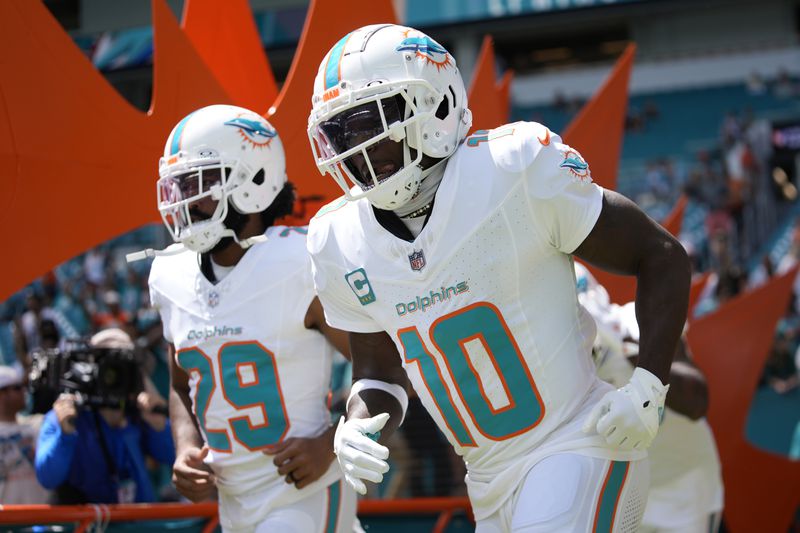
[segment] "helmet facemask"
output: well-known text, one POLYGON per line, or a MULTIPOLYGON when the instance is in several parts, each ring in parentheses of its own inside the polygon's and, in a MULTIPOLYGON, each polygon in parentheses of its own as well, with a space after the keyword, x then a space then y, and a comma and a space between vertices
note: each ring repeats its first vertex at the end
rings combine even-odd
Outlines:
POLYGON ((185 159, 186 153, 180 153, 177 158, 178 163, 168 164, 162 159, 159 172, 160 176, 157 186, 159 211, 166 226, 174 240, 182 243, 190 250, 201 253, 211 250, 227 232, 225 221, 229 211, 229 196, 238 187, 237 177, 251 174, 241 161, 230 164, 221 159, 216 161, 205 159, 200 162, 185 159), (215 202, 213 213, 199 211, 200 203, 215 202))
POLYGON ((331 174, 344 192, 348 201, 365 197, 378 208, 391 210, 399 208, 413 198, 418 191, 422 172, 420 165, 424 153, 418 148, 425 122, 431 117, 442 98, 425 80, 408 80, 401 83, 377 83, 351 92, 345 81, 338 86, 339 97, 316 107, 311 116, 308 131, 317 164, 321 171, 331 174), (400 168, 392 168, 392 161, 376 160, 375 155, 382 143, 401 142, 402 162, 400 168), (426 101, 428 110, 421 110, 418 101, 426 101))

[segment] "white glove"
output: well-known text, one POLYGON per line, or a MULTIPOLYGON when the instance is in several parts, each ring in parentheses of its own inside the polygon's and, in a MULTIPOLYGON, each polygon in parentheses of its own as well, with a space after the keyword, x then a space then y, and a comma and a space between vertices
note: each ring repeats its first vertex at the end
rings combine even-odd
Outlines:
POLYGON ((389 413, 382 413, 371 418, 365 419, 351 419, 346 421, 344 416, 340 418, 334 438, 334 451, 347 482, 361 495, 366 494, 366 487, 362 480, 363 479, 379 484, 383 479, 383 474, 389 470, 389 464, 385 461, 389 455, 388 448, 376 442, 382 429, 390 417, 389 413))
POLYGON ((649 447, 657 433, 662 416, 668 386, 663 385, 657 377, 645 369, 637 367, 628 383, 621 388, 606 393, 589 414, 583 426, 583 432, 589 433, 595 430, 610 444, 624 450, 641 450, 649 447))

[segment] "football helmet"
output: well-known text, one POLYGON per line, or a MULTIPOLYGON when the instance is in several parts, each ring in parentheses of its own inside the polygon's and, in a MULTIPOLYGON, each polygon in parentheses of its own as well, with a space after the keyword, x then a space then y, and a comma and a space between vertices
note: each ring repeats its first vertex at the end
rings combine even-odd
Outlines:
POLYGON ((330 174, 343 190, 348 201, 365 197, 377 208, 393 210, 403 206, 416 195, 423 175, 419 165, 424 155, 436 158, 446 158, 453 154, 471 127, 471 113, 468 108, 466 91, 454 59, 448 51, 424 33, 409 27, 385 24, 362 27, 347 35, 334 45, 321 62, 315 81, 307 132, 319 171, 330 174), (402 167, 370 159, 371 152, 379 143, 402 142, 403 158, 402 167))
POLYGON ((225 225, 231 208, 240 214, 257 213, 269 207, 287 181, 284 150, 276 131, 261 115, 243 108, 229 105, 213 105, 199 109, 183 118, 174 128, 167 139, 163 155, 159 162, 159 177, 157 185, 158 208, 163 220, 173 239, 193 251, 202 253, 210 250, 224 237, 229 236, 239 242, 234 229, 225 225), (208 201, 215 202, 211 216, 199 216, 193 207, 208 201))

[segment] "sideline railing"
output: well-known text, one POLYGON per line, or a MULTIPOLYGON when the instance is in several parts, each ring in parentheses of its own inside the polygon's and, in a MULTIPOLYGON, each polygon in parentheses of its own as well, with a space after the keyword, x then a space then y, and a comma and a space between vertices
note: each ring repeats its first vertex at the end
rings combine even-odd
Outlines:
MULTIPOLYGON (((0 505, 0 525, 33 525, 75 523, 75 533, 84 533, 92 526, 99 526, 101 530, 111 522, 204 518, 208 520, 202 528, 202 533, 211 533, 218 525, 217 503, 213 502, 203 503, 105 504, 72 505, 66 506, 34 505, 0 505)), ((439 515, 431 533, 443 533, 446 529, 455 513, 462 511, 472 520, 471 508, 466 497, 458 498, 423 498, 386 500, 374 499, 360 500, 358 506, 359 517, 412 514, 419 515, 439 515)))

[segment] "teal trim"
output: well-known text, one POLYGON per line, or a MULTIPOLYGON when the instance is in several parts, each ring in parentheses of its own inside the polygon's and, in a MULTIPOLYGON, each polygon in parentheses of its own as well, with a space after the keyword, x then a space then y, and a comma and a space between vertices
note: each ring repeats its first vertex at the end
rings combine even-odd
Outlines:
POLYGON ((339 64, 344 53, 345 45, 351 34, 348 33, 334 45, 330 53, 325 70, 325 88, 329 89, 339 83, 339 64))
POLYGON ((195 397, 193 403, 194 413, 200 427, 205 435, 207 444, 214 450, 230 452, 232 448, 230 440, 225 430, 207 430, 206 425, 206 414, 215 386, 215 381, 211 362, 206 355, 196 348, 178 352, 176 357, 179 365, 189 376, 193 370, 198 372, 200 376, 196 386, 195 397))
POLYGON ((540 402, 529 370, 515 343, 496 309, 492 305, 476 304, 452 315, 432 327, 431 336, 438 351, 444 355, 452 373, 453 379, 478 429, 485 435, 494 440, 502 440, 529 430, 540 422, 544 414, 544 409, 540 402), (478 375, 472 366, 463 344, 466 340, 478 340, 482 342, 505 389, 509 404, 497 411, 489 404, 478 375))
POLYGON ((326 529, 326 533, 335 533, 337 529, 337 525, 339 516, 339 511, 341 496, 341 481, 338 481, 328 487, 328 492, 329 502, 327 524, 326 529))
POLYGON ((431 354, 427 350, 417 330, 413 329, 399 332, 398 336, 405 352, 404 356, 406 363, 417 362, 424 380, 427 385, 433 399, 449 429, 460 446, 475 446, 475 442, 452 401, 446 386, 443 382, 436 362, 431 354))
POLYGON ((599 499, 595 522, 594 533, 612 533, 617 504, 626 479, 630 463, 628 462, 612 461, 606 480, 599 499))
POLYGON ((290 428, 283 401, 274 355, 268 350, 254 342, 242 344, 230 344, 223 347, 219 355, 221 371, 223 379, 223 390, 229 403, 239 410, 262 406, 265 414, 265 421, 262 425, 254 426, 246 415, 229 420, 235 439, 251 450, 260 449, 278 443, 290 428), (240 383, 237 365, 255 365, 255 381, 249 385, 240 383))
POLYGON ((180 142, 184 128, 185 128, 186 124, 193 113, 192 112, 180 121, 176 127, 175 127, 170 145, 170 155, 174 155, 178 153, 180 149, 180 142))

